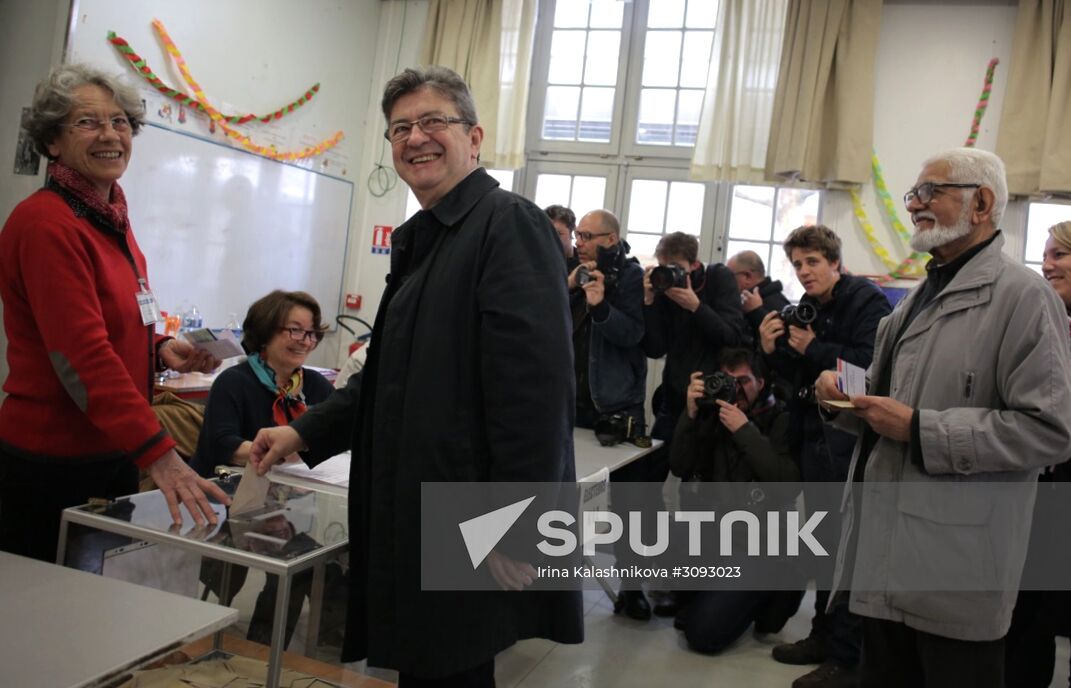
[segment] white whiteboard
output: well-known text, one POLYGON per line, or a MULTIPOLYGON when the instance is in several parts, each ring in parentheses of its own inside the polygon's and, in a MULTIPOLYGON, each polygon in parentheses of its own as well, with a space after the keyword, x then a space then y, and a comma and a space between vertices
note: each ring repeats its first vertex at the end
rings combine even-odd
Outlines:
POLYGON ((274 289, 309 291, 319 302, 326 322, 333 324, 340 304, 353 194, 352 182, 275 161, 200 138, 150 125, 134 138, 131 163, 119 183, 126 192, 133 231, 148 263, 149 282, 163 311, 196 305, 207 327, 223 327, 234 313, 240 324, 250 303, 274 289))

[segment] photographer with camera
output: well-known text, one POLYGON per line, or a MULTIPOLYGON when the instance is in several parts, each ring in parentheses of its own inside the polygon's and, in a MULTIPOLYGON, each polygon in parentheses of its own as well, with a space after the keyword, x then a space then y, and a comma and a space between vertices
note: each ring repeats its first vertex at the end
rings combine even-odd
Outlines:
MULTIPOLYGON (((593 210, 582 217, 576 229, 576 247, 580 264, 568 276, 573 326, 574 363, 576 378, 576 423, 578 427, 595 429, 600 442, 609 444, 645 435, 644 405, 647 368, 646 358, 640 345, 644 332, 642 308, 643 270, 636 259, 627 257, 628 244, 620 238, 619 220, 609 210, 593 210)), ((639 581, 623 580, 616 610, 638 620, 650 619, 651 611, 639 581)), ((641 482, 647 480, 647 468, 643 457, 612 472, 611 482, 641 482)), ((639 564, 627 543, 621 542, 615 549, 619 565, 639 564)), ((614 510, 625 512, 640 508, 621 497, 614 510)))
POLYGON ((574 212, 570 208, 555 204, 544 209, 556 231, 562 245, 563 253, 566 263, 566 271, 570 274, 579 264, 579 258, 573 243, 573 235, 576 228, 576 220, 574 212))
MULTIPOLYGON (((644 279, 643 313, 646 326, 642 347, 649 358, 666 358, 662 379, 662 402, 656 410, 652 436, 670 443, 678 419, 684 408, 685 393, 689 385, 692 371, 714 372, 722 348, 741 346, 747 341, 746 327, 740 307, 739 291, 731 271, 720 263, 707 266, 698 261, 698 239, 681 231, 664 235, 656 249, 657 267, 647 269, 644 279)), ((653 475, 651 481, 663 482, 668 474, 668 461, 664 458, 662 476, 653 475)))
MULTIPOLYGON (((681 508, 688 510, 728 509, 727 505, 710 503, 710 494, 703 489, 703 483, 798 482, 801 474, 789 448, 789 417, 782 403, 768 389, 765 366, 760 356, 748 349, 732 348, 721 351, 718 373, 693 372, 686 396, 686 409, 677 424, 670 454, 670 465, 673 473, 682 479, 681 508)), ((802 592, 770 591, 705 590, 688 593, 677 592, 679 608, 674 626, 684 631, 689 647, 696 652, 713 655, 733 642, 754 622, 757 632, 777 633, 798 608, 802 592)))
POLYGON ((757 339, 760 326, 764 317, 771 311, 780 311, 791 302, 783 294, 782 283, 768 277, 761 257, 753 251, 745 250, 734 255, 725 264, 732 271, 741 293, 741 308, 752 335, 757 339))
MULTIPOLYGON (((837 358, 865 369, 871 364, 878 322, 892 311, 885 294, 870 280, 842 273, 840 239, 833 231, 821 224, 795 228, 782 244, 805 291, 798 306, 767 314, 760 327, 761 346, 772 368, 792 382, 798 394, 789 402, 791 446, 804 482, 846 482, 855 437, 824 424, 814 398, 814 382, 822 371, 836 368, 837 358)), ((809 636, 795 643, 774 647, 773 659, 786 664, 823 664, 817 670, 796 680, 794 687, 854 685, 861 640, 860 618, 848 612, 846 604, 837 605, 830 613, 826 612, 834 560, 832 556, 817 574, 816 611, 809 636)), ((838 526, 828 519, 817 530, 835 532, 838 526)))

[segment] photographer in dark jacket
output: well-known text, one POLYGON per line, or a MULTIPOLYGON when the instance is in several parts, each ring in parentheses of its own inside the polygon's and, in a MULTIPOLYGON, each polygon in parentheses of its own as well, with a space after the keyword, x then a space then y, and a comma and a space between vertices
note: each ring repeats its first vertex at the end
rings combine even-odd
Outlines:
POLYGON ((576 229, 576 218, 574 213, 570 208, 560 205, 550 205, 544 211, 551 220, 561 242, 566 264, 566 273, 570 273, 579 265, 579 259, 573 243, 573 234, 576 229))
MULTIPOLYGON (((730 270, 721 263, 705 266, 698 261, 698 239, 680 231, 663 236, 656 249, 659 268, 648 268, 644 278, 644 318, 646 327, 642 347, 649 358, 666 358, 662 381, 662 405, 656 410, 652 436, 670 443, 677 420, 684 408, 685 395, 692 371, 714 372, 721 348, 741 346, 746 340, 746 328, 740 306, 739 290, 730 270), (667 289, 656 288, 667 275, 675 280, 667 289)), ((652 480, 662 482, 668 474, 668 463, 660 478, 653 475, 652 480)))
MULTIPOLYGON (((785 323, 777 313, 767 313, 760 327, 761 346, 771 367, 793 383, 797 393, 789 404, 791 444, 805 482, 843 482, 847 479, 855 437, 822 423, 813 395, 814 381, 822 371, 836 368, 837 358, 865 369, 871 364, 878 322, 892 310, 883 292, 870 280, 841 273, 841 239, 831 230, 823 225, 802 226, 791 232, 782 245, 806 293, 799 303, 801 315, 807 306, 814 308, 815 319, 804 326, 802 322, 785 323)), ((822 663, 821 667, 793 682, 793 687, 854 685, 861 638, 860 618, 848 612, 847 604, 839 604, 827 615, 828 591, 835 557, 828 558, 828 570, 817 571, 816 611, 809 636, 795 643, 776 646, 772 654, 777 661, 790 664, 822 663)), ((828 520, 817 529, 835 531, 839 526, 828 520)))
MULTIPOLYGON (((735 402, 709 398, 702 371, 693 373, 686 397, 686 408, 677 425, 670 455, 671 471, 684 481, 681 488, 681 508, 687 510, 728 510, 731 506, 711 499, 712 490, 704 490, 703 484, 734 482, 799 482, 800 473, 789 449, 789 417, 782 402, 768 390, 762 358, 748 348, 723 349, 719 370, 726 375, 723 386, 730 385, 735 402)), ((792 591, 703 590, 688 594, 678 593, 680 605, 675 625, 683 631, 690 648, 705 655, 719 652, 733 642, 754 622, 757 632, 777 633, 797 609, 803 593, 792 591)))
MULTIPOLYGON (((620 226, 615 214, 607 210, 593 210, 582 217, 575 232, 579 264, 568 276, 573 328, 574 362, 576 378, 576 426, 593 429, 599 420, 618 413, 632 419, 632 436, 644 435, 644 408, 647 362, 640 344, 644 333, 642 298, 644 272, 635 258, 627 258, 629 246, 619 238, 620 226)), ((651 611, 639 581, 623 580, 616 609, 638 620, 650 619, 651 611)), ((648 481, 647 456, 641 458, 611 472, 612 483, 648 481)), ((614 550, 619 566, 641 564, 626 542, 620 540, 614 550)), ((644 508, 642 504, 633 503, 623 491, 613 507, 621 513, 644 508)))
POLYGON ((732 271, 741 293, 741 307, 751 335, 757 340, 759 327, 767 314, 771 312, 779 312, 790 303, 783 293, 782 283, 771 279, 766 273, 765 266, 760 256, 752 250, 740 251, 726 262, 726 266, 732 271))

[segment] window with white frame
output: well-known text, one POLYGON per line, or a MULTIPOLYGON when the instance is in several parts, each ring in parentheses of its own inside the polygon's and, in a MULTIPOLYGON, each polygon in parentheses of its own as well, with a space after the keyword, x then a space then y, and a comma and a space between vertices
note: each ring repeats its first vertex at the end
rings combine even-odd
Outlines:
POLYGON ((1032 202, 1028 204, 1026 230, 1026 239, 1024 247, 1024 262, 1029 267, 1040 273, 1045 244, 1048 238, 1048 228, 1060 222, 1071 220, 1071 204, 1061 203, 1032 202))
POLYGON ((800 291, 789 265, 781 265, 779 244, 785 233, 804 221, 817 222, 821 191, 744 186, 738 198, 732 185, 689 181, 687 175, 698 126, 718 14, 718 0, 543 0, 537 26, 528 130, 528 159, 522 192, 542 207, 556 203, 571 207, 579 217, 592 208, 606 207, 617 214, 634 255, 651 264, 656 244, 668 232, 683 231, 700 237, 700 258, 705 262, 722 261, 741 247, 754 248, 768 263, 775 278, 784 276, 786 291, 800 291), (756 198, 767 195, 764 231, 755 226, 756 198))
POLYGON ((791 263, 785 255, 781 245, 790 232, 801 225, 817 223, 820 209, 820 191, 794 188, 736 185, 733 190, 728 231, 727 258, 741 251, 748 250, 754 251, 763 259, 767 273, 772 279, 782 281, 785 296, 796 302, 803 294, 803 288, 796 279, 791 263))

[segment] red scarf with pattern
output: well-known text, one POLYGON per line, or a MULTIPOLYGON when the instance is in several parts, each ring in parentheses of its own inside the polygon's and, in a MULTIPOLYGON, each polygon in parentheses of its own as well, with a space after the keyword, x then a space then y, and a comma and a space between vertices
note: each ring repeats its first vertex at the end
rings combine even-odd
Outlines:
POLYGON ((96 189, 80 172, 58 161, 50 161, 47 167, 48 177, 66 191, 90 213, 94 215, 106 225, 121 233, 126 233, 129 229, 128 209, 125 195, 117 181, 112 184, 110 202, 106 202, 101 198, 96 189))

